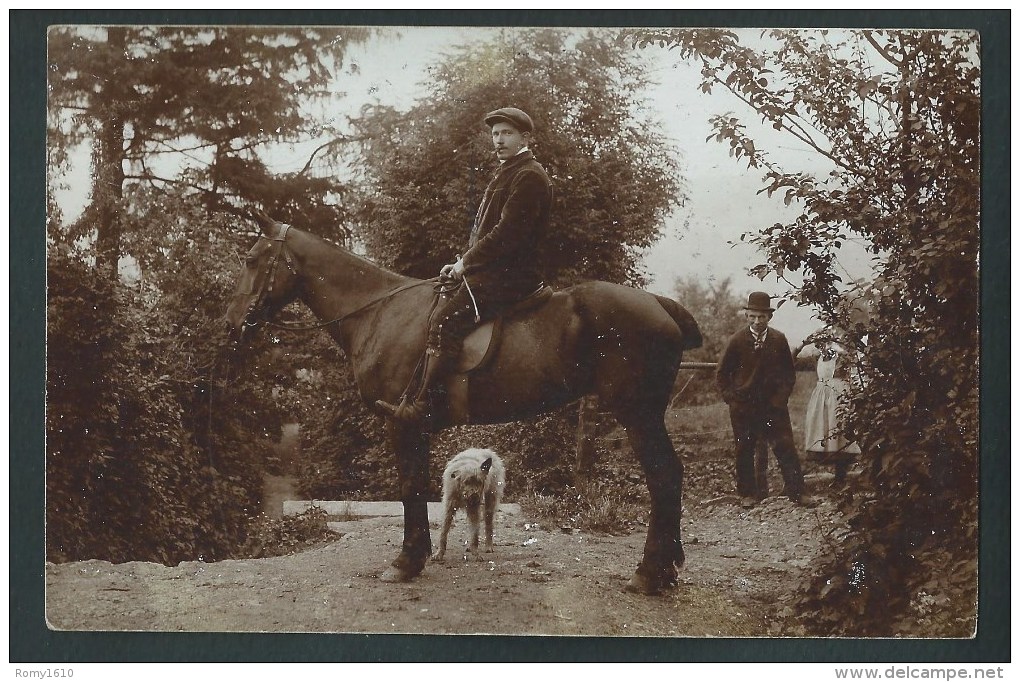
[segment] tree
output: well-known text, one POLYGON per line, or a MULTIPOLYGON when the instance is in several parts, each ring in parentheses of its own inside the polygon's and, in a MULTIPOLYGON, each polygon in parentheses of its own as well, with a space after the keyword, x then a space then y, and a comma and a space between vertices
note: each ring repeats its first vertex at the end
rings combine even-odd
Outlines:
MULTIPOLYGON (((682 303, 698 321, 703 337, 703 345, 684 354, 685 360, 695 362, 716 362, 722 355, 729 337, 747 323, 742 312, 746 297, 733 291, 731 277, 726 277, 713 284, 706 284, 693 276, 676 279, 674 286, 674 298, 682 303)), ((694 376, 682 371, 677 378, 678 386, 685 404, 705 404, 718 401, 719 397, 715 382, 714 371, 695 370, 694 376)), ((673 403, 679 402, 676 395, 673 403)))
POLYGON ((195 195, 211 210, 235 207, 241 202, 254 200, 285 216, 330 218, 328 224, 339 223, 336 207, 322 201, 329 193, 342 191, 335 181, 311 176, 308 170, 284 175, 270 173, 263 156, 270 145, 319 138, 324 127, 306 114, 304 106, 328 93, 327 87, 350 44, 367 36, 366 29, 118 26, 104 27, 67 26, 51 28, 48 43, 48 121, 51 175, 57 175, 75 144, 92 143, 94 172, 88 208, 64 238, 71 244, 83 236, 94 240, 98 269, 108 277, 117 277, 117 261, 123 254, 125 192, 132 187, 149 187, 159 192, 195 195))
MULTIPOLYGON (((218 320, 232 283, 218 270, 232 258, 230 240, 212 240, 199 205, 191 215, 184 201, 172 206, 176 212, 158 248, 163 260, 143 263, 150 275, 130 284, 95 276, 93 264, 63 244, 51 249, 48 259, 47 407, 47 552, 51 561, 98 558, 114 561, 142 560, 172 563, 183 560, 228 558, 244 540, 250 520, 258 511, 268 445, 280 423, 284 405, 264 399, 293 372, 271 353, 272 339, 260 339, 252 353, 237 357, 224 355, 218 320), (182 234, 177 221, 192 228, 182 234)), ((158 233, 149 225, 145 234, 158 233)))
POLYGON ((910 598, 926 589, 957 590, 970 613, 975 589, 978 407, 977 354, 980 76, 977 33, 946 31, 766 31, 749 47, 748 36, 716 29, 636 31, 630 34, 636 45, 666 47, 701 65, 703 92, 723 88, 749 107, 767 127, 815 152, 827 170, 786 169, 763 148, 736 114, 714 116, 715 139, 730 146, 731 155, 763 173, 763 192, 801 208, 800 216, 747 235, 767 257, 754 274, 798 272, 804 279, 792 289, 794 298, 817 307, 822 320, 847 330, 861 358, 859 377, 845 415, 849 430, 871 458, 871 491, 854 506, 855 533, 844 545, 837 562, 819 570, 810 602, 821 625, 843 633, 895 634, 912 622, 910 598), (840 248, 850 240, 858 240, 873 254, 876 276, 871 282, 843 282, 839 261, 840 248))
POLYGON ((700 348, 689 351, 685 356, 694 361, 712 362, 721 357, 730 336, 747 323, 742 310, 747 296, 733 291, 732 277, 726 277, 714 283, 707 284, 692 276, 677 278, 674 287, 674 297, 686 307, 699 322, 704 341, 700 348))

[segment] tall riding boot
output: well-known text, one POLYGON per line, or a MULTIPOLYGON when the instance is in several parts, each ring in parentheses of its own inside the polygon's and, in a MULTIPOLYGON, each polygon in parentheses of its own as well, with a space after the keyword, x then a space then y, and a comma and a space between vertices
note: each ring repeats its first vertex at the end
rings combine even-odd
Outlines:
POLYGON ((433 355, 426 353, 425 368, 421 385, 416 395, 409 400, 406 396, 398 406, 381 400, 376 401, 376 405, 386 411, 395 419, 407 422, 421 422, 429 413, 429 392, 443 380, 453 369, 457 358, 449 354, 433 355))

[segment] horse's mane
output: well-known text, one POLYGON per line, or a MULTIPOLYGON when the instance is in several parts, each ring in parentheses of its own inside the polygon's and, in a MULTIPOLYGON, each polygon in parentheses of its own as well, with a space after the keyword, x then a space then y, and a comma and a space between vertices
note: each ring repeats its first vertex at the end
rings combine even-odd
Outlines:
POLYGON ((297 230, 303 234, 311 237, 334 250, 338 251, 357 260, 370 267, 380 270, 389 274, 403 277, 404 275, 392 271, 385 267, 345 246, 336 243, 320 235, 306 229, 296 228, 292 226, 291 229, 297 230))

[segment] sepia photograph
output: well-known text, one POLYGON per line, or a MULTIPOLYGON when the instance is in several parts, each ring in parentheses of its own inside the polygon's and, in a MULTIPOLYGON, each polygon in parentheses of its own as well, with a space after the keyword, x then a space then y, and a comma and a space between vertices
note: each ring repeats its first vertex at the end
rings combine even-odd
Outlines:
POLYGON ((979 634, 982 426, 983 57, 982 35, 975 29, 632 25, 448 25, 152 22, 55 23, 46 27, 44 625, 50 632, 455 635, 649 639, 974 640, 979 634))

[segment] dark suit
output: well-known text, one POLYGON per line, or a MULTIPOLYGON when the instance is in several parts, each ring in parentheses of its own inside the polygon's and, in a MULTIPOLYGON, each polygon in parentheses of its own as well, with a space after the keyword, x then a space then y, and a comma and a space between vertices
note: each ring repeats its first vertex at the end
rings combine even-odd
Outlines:
POLYGON ((736 449, 736 472, 738 495, 757 497, 754 470, 754 449, 759 439, 764 438, 772 447, 785 482, 785 494, 798 501, 803 491, 803 478, 800 461, 794 444, 788 404, 796 379, 792 354, 786 338, 781 332, 769 327, 761 349, 755 349, 754 336, 748 327, 731 336, 717 369, 717 385, 729 408, 736 449))
POLYGON ((476 215, 469 239, 468 250, 463 256, 464 274, 477 295, 515 300, 534 291, 543 280, 540 245, 547 232, 552 200, 552 188, 549 176, 530 150, 519 154, 503 163, 488 185, 476 215))
MULTIPOLYGON (((504 162, 497 171, 487 187, 469 237, 468 250, 463 254, 464 274, 483 318, 491 318, 507 305, 520 300, 536 290, 544 279, 540 245, 547 232, 552 201, 552 187, 548 175, 529 149, 504 162)), ((474 327, 474 304, 462 285, 451 297, 443 302, 435 315, 429 343, 434 353, 457 353, 464 336, 474 327)))

